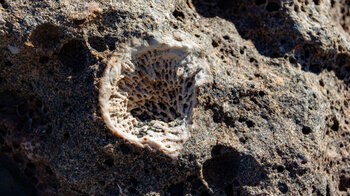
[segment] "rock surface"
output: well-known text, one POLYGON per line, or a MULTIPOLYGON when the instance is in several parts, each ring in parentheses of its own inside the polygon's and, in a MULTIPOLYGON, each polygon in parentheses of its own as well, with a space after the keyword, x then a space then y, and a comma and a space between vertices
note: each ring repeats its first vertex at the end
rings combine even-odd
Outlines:
POLYGON ((203 0, 135 1, 112 0, 106 1, 38 1, 0 0, 0 142, 1 164, 0 194, 12 193, 27 195, 229 195, 350 195, 350 102, 349 86, 350 70, 349 2, 344 0, 203 0), (212 81, 196 88, 196 105, 192 111, 190 137, 176 159, 172 159, 164 153, 147 148, 140 148, 113 134, 107 127, 101 115, 98 98, 101 78, 113 54, 122 47, 151 40, 153 33, 170 36, 179 41, 183 35, 199 46, 209 66, 212 81))

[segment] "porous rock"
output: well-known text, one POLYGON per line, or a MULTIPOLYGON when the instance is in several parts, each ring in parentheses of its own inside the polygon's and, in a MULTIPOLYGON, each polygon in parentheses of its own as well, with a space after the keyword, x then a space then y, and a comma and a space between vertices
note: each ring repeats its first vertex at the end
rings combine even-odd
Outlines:
POLYGON ((1 180, 0 194, 19 193, 50 195, 317 195, 350 195, 349 71, 350 67, 349 7, 345 0, 214 0, 124 1, 120 0, 100 1, 38 1, 0 0, 0 128, 1 180))

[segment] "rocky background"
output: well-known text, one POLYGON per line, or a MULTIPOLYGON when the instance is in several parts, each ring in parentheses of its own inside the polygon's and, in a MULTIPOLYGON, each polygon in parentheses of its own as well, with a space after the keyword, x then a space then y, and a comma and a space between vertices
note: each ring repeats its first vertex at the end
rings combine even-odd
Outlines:
POLYGON ((349 90, 350 68, 350 2, 346 0, 141 0, 72 1, 62 0, 29 1, 15 0, 0 0, 0 195, 220 195, 350 195, 350 189, 350 97, 349 90), (200 88, 197 98, 198 103, 193 121, 192 137, 186 144, 178 159, 174 161, 161 153, 135 147, 124 140, 111 134, 101 117, 98 102, 99 82, 111 54, 121 45, 135 39, 147 39, 149 32, 186 33, 193 36, 193 41, 199 44, 213 62, 210 66, 214 81, 200 88))

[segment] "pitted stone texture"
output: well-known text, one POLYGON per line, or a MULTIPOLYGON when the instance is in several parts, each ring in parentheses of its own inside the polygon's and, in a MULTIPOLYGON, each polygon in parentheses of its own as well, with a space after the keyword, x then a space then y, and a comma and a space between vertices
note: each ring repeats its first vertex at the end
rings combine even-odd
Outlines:
MULTIPOLYGON (((0 123, 5 124, 7 132, 13 134, 17 128, 19 136, 28 133, 37 137, 38 146, 16 137, 10 137, 0 131, 0 150, 16 162, 17 157, 30 158, 38 153, 45 166, 49 167, 48 172, 34 161, 22 163, 20 169, 29 174, 36 186, 42 186, 34 181, 49 182, 44 178, 36 177, 42 173, 57 177, 57 195, 64 195, 289 195, 345 195, 350 193, 348 182, 350 157, 349 82, 350 49, 347 22, 348 9, 344 0, 295 0, 291 1, 271 0, 237 0, 139 1, 80 1, 76 3, 49 0, 31 2, 15 0, 0 1, 0 95, 8 90, 19 96, 30 95, 39 99, 47 106, 47 115, 51 131, 39 127, 42 123, 18 120, 14 123, 33 125, 31 129, 20 131, 20 127, 11 128, 7 119, 17 119, 15 107, 0 112, 0 123), (173 54, 175 44, 181 45, 181 37, 159 39, 151 44, 131 44, 123 51, 110 55, 124 43, 148 39, 148 32, 167 34, 180 31, 200 46, 213 74, 214 82, 200 87, 196 96, 198 103, 192 110, 192 116, 175 107, 176 115, 171 116, 170 107, 185 104, 179 102, 179 98, 168 95, 157 95, 169 88, 184 90, 185 86, 166 84, 150 74, 144 74, 162 87, 160 91, 137 84, 144 79, 133 78, 142 67, 136 63, 138 57, 146 57, 149 50, 153 52, 148 58, 160 58, 160 53, 173 54), (192 135, 175 161, 149 150, 127 144, 104 129, 105 123, 99 110, 98 93, 103 72, 111 66, 129 65, 121 62, 131 62, 131 69, 122 66, 117 74, 125 77, 116 81, 113 93, 140 94, 142 101, 138 102, 127 97, 124 109, 129 116, 144 124, 156 121, 167 125, 171 123, 193 121, 185 126, 192 135), (32 164, 36 166, 36 172, 31 172, 32 164), (140 90, 151 92, 150 96, 140 90), (164 102, 170 97, 173 102, 164 102), (157 110, 153 111, 153 101, 157 110), (24 152, 20 157, 16 152, 24 152)), ((130 133, 142 127, 132 129, 117 130, 140 141, 154 132, 130 133)), ((196 83, 190 87, 190 93, 198 91, 196 83)), ((28 119, 22 110, 18 110, 23 119, 28 119)), ((115 117, 128 124, 118 113, 115 117)), ((190 49, 185 49, 194 56, 199 56, 190 49)), ((195 44, 182 41, 195 48, 195 44)), ((149 142, 141 145, 147 147, 149 142)))

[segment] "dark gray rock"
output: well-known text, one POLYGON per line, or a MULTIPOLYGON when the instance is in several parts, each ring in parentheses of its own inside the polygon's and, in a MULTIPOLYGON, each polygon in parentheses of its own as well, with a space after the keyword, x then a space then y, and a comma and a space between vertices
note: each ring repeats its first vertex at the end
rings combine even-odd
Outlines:
MULTIPOLYGON (((18 1, 0 0, 0 152, 17 162, 19 168, 30 180, 40 194, 75 195, 280 195, 350 195, 349 180, 350 170, 349 89, 350 67, 349 7, 345 1, 313 0, 292 0, 288 1, 270 0, 241 0, 131 1, 114 0, 93 2, 79 1, 18 1), (107 129, 101 116, 98 99, 99 83, 112 54, 121 48, 149 40, 152 33, 170 35, 177 39, 184 35, 199 46, 210 67, 213 82, 197 88, 197 106, 193 110, 191 136, 175 161, 160 152, 139 148, 114 135, 107 129)), ((4 164, 1 168, 1 186, 5 189, 27 194, 31 193, 4 164)))

